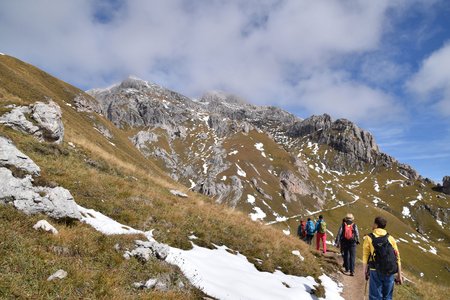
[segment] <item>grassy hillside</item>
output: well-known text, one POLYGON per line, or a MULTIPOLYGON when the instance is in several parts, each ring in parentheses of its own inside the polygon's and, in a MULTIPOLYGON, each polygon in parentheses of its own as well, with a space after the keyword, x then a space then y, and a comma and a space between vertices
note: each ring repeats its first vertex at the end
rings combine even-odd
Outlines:
MULTIPOLYGON (((318 276, 324 272, 335 272, 336 265, 333 259, 325 258, 294 237, 298 217, 270 226, 251 221, 248 215, 253 207, 243 202, 235 209, 214 203, 214 200, 190 191, 186 187, 170 179, 159 161, 145 158, 129 141, 129 136, 135 133, 136 129, 119 130, 100 114, 77 112, 72 101, 81 91, 27 64, 8 56, 0 56, 0 114, 7 112, 9 104, 26 105, 51 98, 62 108, 65 131, 64 144, 58 145, 38 142, 33 138, 0 125, 0 135, 9 137, 19 149, 31 157, 42 168, 42 176, 36 179, 36 184, 51 186, 58 185, 69 189, 79 204, 99 211, 120 222, 141 230, 155 229, 154 235, 157 240, 179 248, 188 249, 192 248, 189 236, 193 234, 199 238, 195 243, 202 246, 224 245, 245 255, 258 269, 271 272, 277 269, 289 274, 318 276), (174 188, 189 194, 187 199, 178 198, 168 192, 174 188), (112 136, 108 139, 98 131, 100 127, 108 129, 112 136), (302 262, 291 253, 298 249, 306 259, 302 262), (293 233, 287 237, 280 229, 287 228, 293 233)), ((0 225, 5 232, 0 247, 0 279, 0 297, 37 298, 83 298, 87 297, 98 298, 197 299, 202 296, 202 292, 190 286, 177 268, 156 260, 144 264, 122 258, 123 251, 116 251, 113 246, 118 243, 121 249, 131 248, 136 236, 103 236, 82 223, 59 223, 42 216, 27 216, 9 207, 0 206, 0 225), (145 280, 160 273, 167 273, 174 282, 181 279, 189 287, 183 291, 172 290, 166 293, 136 290, 131 287, 132 282, 145 280), (60 232, 57 237, 34 231, 31 226, 42 217, 54 223, 60 232), (47 282, 46 278, 61 267, 69 272, 68 279, 56 282, 47 282)), ((423 297, 423 287, 444 293, 446 288, 422 281, 438 275, 437 281, 448 282, 448 274, 442 270, 448 263, 448 230, 443 229, 426 214, 417 216, 429 222, 431 240, 440 255, 424 252, 422 262, 410 263, 418 253, 412 237, 404 235, 414 233, 414 221, 404 218, 398 212, 409 199, 405 198, 402 204, 389 200, 397 185, 389 185, 384 188, 382 183, 389 179, 397 179, 397 173, 377 173, 352 190, 346 186, 362 181, 366 175, 354 174, 343 176, 325 173, 316 174, 316 154, 305 145, 300 152, 311 166, 309 179, 314 186, 337 196, 326 204, 324 213, 333 234, 341 218, 349 210, 355 214, 362 232, 367 232, 375 215, 382 214, 388 217, 390 232, 397 237, 404 237, 409 243, 400 245, 406 268, 414 274, 425 273, 424 279, 416 279, 417 285, 398 288, 400 299, 417 298, 438 299, 439 292, 435 297, 423 297), (378 209, 373 202, 372 193, 391 205, 392 211, 378 209), (380 196, 372 189, 375 178, 380 183, 380 196), (349 206, 336 207, 341 202, 352 203, 356 194, 360 199, 349 206), (443 239, 440 245, 435 238, 441 235, 443 239)), ((271 208, 266 208, 249 179, 260 174, 261 180, 267 183, 266 192, 277 194, 279 182, 274 175, 284 170, 296 171, 292 157, 280 146, 263 134, 253 131, 247 134, 236 134, 223 144, 229 153, 239 148, 241 155, 229 158, 232 162, 241 166, 248 175, 243 195, 253 194, 257 196, 256 202, 275 220, 274 212, 288 216, 317 208, 314 197, 306 196, 298 201, 283 204, 281 195, 268 202, 271 208), (256 143, 264 143, 265 158, 255 147, 256 143)), ((436 194, 426 187, 423 202, 435 200, 436 194)), ((168 149, 185 149, 186 145, 161 141, 168 149)), ((415 197, 420 185, 409 186, 410 197, 415 197)), ((211 136, 202 147, 207 149, 215 141, 211 136)), ((218 175, 229 177, 238 171, 218 175)), ((196 145, 193 136, 188 143, 196 145)), ((320 149, 319 154, 325 155, 324 149, 320 149)))
MULTIPOLYGON (((246 215, 224 206, 214 204, 211 200, 200 195, 188 192, 186 188, 172 181, 152 163, 144 158, 131 144, 125 134, 118 130, 102 117, 94 114, 79 113, 69 104, 81 91, 29 65, 4 55, 0 59, 1 93, 0 106, 4 113, 8 104, 25 105, 51 98, 61 106, 66 133, 63 145, 55 145, 37 141, 29 136, 1 126, 0 134, 11 139, 19 149, 31 157, 42 168, 42 176, 34 182, 39 185, 62 186, 70 190, 78 204, 95 209, 125 224, 144 230, 154 229, 155 239, 186 250, 192 247, 188 236, 194 234, 199 238, 196 243, 203 246, 224 245, 247 256, 260 270, 271 271, 278 269, 290 274, 319 276, 323 270, 331 270, 333 265, 311 253, 306 245, 295 238, 286 236, 276 229, 250 221, 246 215), (93 127, 100 124, 109 129, 113 136, 109 141, 93 127), (189 194, 189 199, 181 199, 169 194, 169 188, 176 188, 189 194), (290 252, 299 249, 306 260, 302 262, 290 252)), ((37 298, 57 297, 62 294, 70 298, 93 296, 106 299, 112 296, 117 298, 158 297, 158 293, 132 290, 131 284, 136 281, 147 280, 153 273, 166 272, 175 278, 183 276, 174 268, 156 260, 147 265, 140 265, 133 260, 125 261, 114 249, 114 244, 119 243, 123 249, 130 247, 133 237, 114 236, 106 237, 80 223, 66 224, 55 224, 62 233, 56 237, 36 233, 31 225, 43 216, 26 216, 8 207, 0 206, 1 226, 6 232, 0 248, 0 264, 5 271, 0 274, 0 295, 37 298), (65 268, 70 274, 68 278, 57 283, 46 282, 46 278, 59 268, 65 268), (67 247, 67 254, 54 253, 54 247, 67 247)), ((190 287, 187 292, 182 293, 174 291, 164 294, 164 298, 197 298, 202 292, 190 287)))

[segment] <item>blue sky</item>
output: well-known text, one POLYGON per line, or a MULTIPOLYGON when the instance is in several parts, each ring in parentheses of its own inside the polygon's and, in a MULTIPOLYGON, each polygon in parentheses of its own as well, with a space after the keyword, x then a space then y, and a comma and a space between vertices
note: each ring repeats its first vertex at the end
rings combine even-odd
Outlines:
POLYGON ((131 74, 162 85, 192 97, 199 97, 207 90, 221 90, 239 95, 256 104, 277 105, 303 118, 316 114, 328 113, 334 118, 347 118, 373 133, 382 150, 402 162, 410 164, 425 177, 440 181, 444 175, 450 175, 450 5, 450 1, 444 0, 315 0, 256 0, 238 1, 200 0, 196 1, 178 0, 151 1, 137 0, 92 1, 16 0, 12 1, 0 1, 0 51, 31 63, 70 83, 83 89, 108 86, 131 74))

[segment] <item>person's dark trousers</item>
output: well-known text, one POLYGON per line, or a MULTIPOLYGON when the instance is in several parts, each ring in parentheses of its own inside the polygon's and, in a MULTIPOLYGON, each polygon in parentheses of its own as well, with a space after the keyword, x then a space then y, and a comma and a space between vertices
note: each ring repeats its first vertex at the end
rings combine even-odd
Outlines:
POLYGON ((394 278, 395 274, 391 275, 385 275, 381 274, 374 270, 370 270, 369 296, 369 300, 391 300, 393 295, 394 283, 394 278))
POLYGON ((354 273, 356 254, 356 243, 350 242, 352 243, 348 243, 342 242, 343 251, 344 255, 343 257, 344 261, 344 267, 346 271, 350 271, 350 273, 354 273))
POLYGON ((306 237, 306 241, 310 246, 312 244, 312 240, 314 236, 315 235, 307 235, 306 237))

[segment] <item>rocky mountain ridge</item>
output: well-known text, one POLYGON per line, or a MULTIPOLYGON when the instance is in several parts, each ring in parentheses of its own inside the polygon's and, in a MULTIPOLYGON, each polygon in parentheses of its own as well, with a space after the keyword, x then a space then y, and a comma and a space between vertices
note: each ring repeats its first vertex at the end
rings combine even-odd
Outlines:
MULTIPOLYGON (((196 101, 162 87, 134 77, 130 77, 120 83, 106 89, 95 89, 87 92, 99 102, 92 107, 92 111, 100 111, 118 127, 139 130, 131 139, 136 146, 145 156, 160 159, 171 174, 174 179, 192 183, 192 189, 211 196, 218 196, 219 203, 228 198, 234 207, 242 196, 238 191, 243 187, 239 176, 231 176, 229 184, 224 183, 219 176, 233 165, 227 158, 234 150, 227 154, 224 143, 229 137, 238 134, 248 135, 252 130, 266 135, 289 153, 289 145, 304 138, 311 142, 330 147, 335 153, 333 159, 323 161, 325 167, 339 172, 358 171, 366 171, 378 166, 389 168, 396 164, 402 174, 412 180, 418 179, 418 175, 411 167, 399 163, 392 157, 381 152, 372 135, 348 120, 342 119, 333 121, 329 115, 313 116, 304 120, 278 108, 252 105, 237 97, 220 92, 205 93, 200 100, 196 101), (203 140, 212 139, 210 147, 201 151, 207 150, 211 153, 202 160, 202 165, 189 163, 201 156, 198 152, 192 151, 193 144, 203 140), (188 134, 196 140, 188 142, 190 151, 176 151, 175 143, 189 139, 188 134), (161 142, 161 135, 165 136, 168 147, 151 147, 161 142), (155 128, 162 130, 158 133, 155 128)), ((298 169, 288 174, 292 180, 288 180, 293 186, 290 190, 301 190, 308 194, 317 189, 306 182, 308 168, 298 169)), ((286 179, 278 179, 285 200, 291 198, 286 191, 286 179)), ((292 166, 300 165, 297 158, 291 157, 292 166)), ((315 199, 323 198, 320 192, 313 193, 315 199)), ((286 177, 286 170, 279 170, 286 177)))

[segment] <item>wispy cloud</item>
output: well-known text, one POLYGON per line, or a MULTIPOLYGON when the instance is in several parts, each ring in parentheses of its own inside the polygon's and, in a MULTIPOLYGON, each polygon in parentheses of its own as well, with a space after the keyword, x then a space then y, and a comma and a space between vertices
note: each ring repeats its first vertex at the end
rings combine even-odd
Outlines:
POLYGON ((430 104, 432 108, 439 112, 446 117, 450 117, 450 69, 445 66, 450 66, 450 41, 441 48, 434 52, 427 58, 423 62, 419 70, 407 83, 407 88, 418 96, 417 100, 430 104))
POLYGON ((338 117, 352 118, 356 121, 362 120, 369 110, 380 112, 393 104, 391 96, 351 77, 343 78, 334 63, 340 57, 372 51, 378 48, 383 32, 387 11, 401 1, 303 1, 298 0, 232 1, 205 1, 193 2, 181 0, 161 1, 97 1, 82 0, 74 2, 58 1, 3 1, 0 5, 0 32, 3 50, 26 60, 44 65, 46 69, 79 86, 87 88, 110 84, 114 80, 133 74, 161 83, 191 96, 197 96, 209 89, 222 89, 241 95, 255 103, 271 103, 282 100, 286 104, 310 112, 327 112, 338 117), (320 91, 313 86, 321 83, 327 84, 320 91), (318 97, 318 106, 313 105, 312 97, 318 97), (295 66, 295 75, 291 66, 295 66))
MULTIPOLYGON (((420 34, 421 43, 415 43, 416 35, 411 33, 410 20, 426 14, 429 21, 437 12, 436 4, 449 3, 444 0, 400 0, 354 1, 266 0, 198 1, 176 0, 159 1, 153 0, 85 0, 71 1, 45 0, 37 1, 0 1, 0 50, 34 64, 81 88, 108 86, 132 74, 160 84, 190 96, 197 97, 207 90, 218 89, 237 94, 256 104, 280 105, 301 116, 328 113, 335 118, 347 118, 369 129, 375 128, 374 135, 386 152, 404 157, 420 157, 421 152, 413 153, 406 150, 421 146, 419 139, 428 140, 425 136, 417 137, 411 132, 417 122, 435 115, 450 116, 450 74, 445 66, 449 64, 449 44, 430 54, 411 78, 417 67, 406 45, 413 44, 414 48, 425 47, 439 33, 427 24, 413 28, 423 28, 420 34), (405 85, 410 93, 423 101, 411 101, 403 94, 405 85)), ((432 154, 439 150, 429 148, 432 154)))

